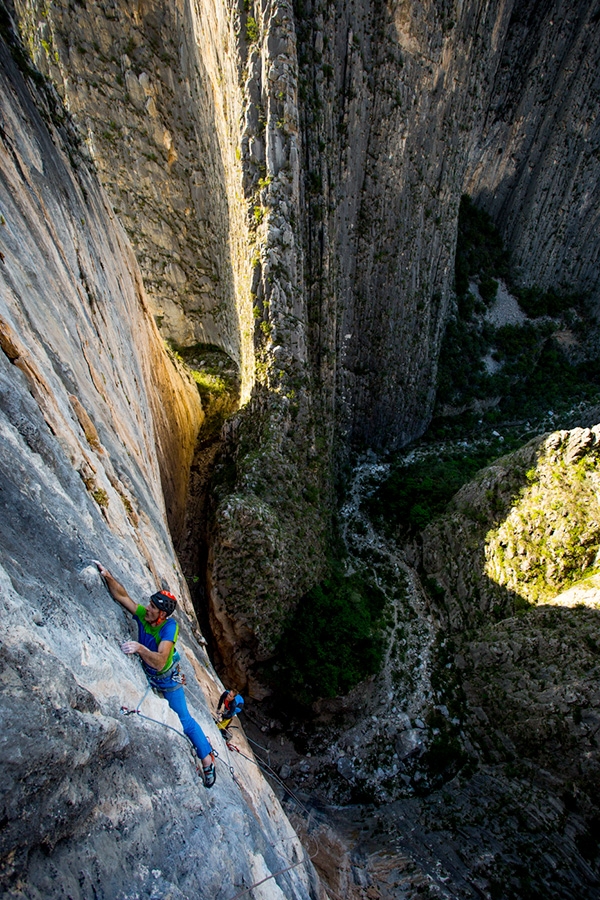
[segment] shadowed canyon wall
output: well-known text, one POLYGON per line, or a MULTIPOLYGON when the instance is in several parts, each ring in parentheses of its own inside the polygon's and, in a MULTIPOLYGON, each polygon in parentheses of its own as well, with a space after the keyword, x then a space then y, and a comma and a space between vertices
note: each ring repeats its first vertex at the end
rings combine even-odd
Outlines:
POLYGON ((486 205, 500 226, 525 283, 561 283, 597 292, 598 66, 598 9, 589 3, 530 2, 410 3, 349 2, 334 6, 311 1, 250 6, 111 2, 89 6, 16 2, 19 19, 37 65, 53 80, 89 147, 137 250, 153 307, 164 334, 184 343, 200 340, 218 343, 243 365, 243 401, 252 391, 254 352, 259 353, 259 377, 276 390, 285 356, 293 357, 329 416, 338 415, 341 439, 397 447, 423 432, 432 408, 437 354, 451 297, 458 203, 465 189, 486 205))
POLYGON ((291 605, 323 569, 323 547, 329 504, 329 456, 334 419, 316 421, 307 347, 302 249, 295 232, 302 215, 296 85, 297 69, 292 8, 286 3, 266 4, 262 9, 244 11, 233 5, 94 4, 84 8, 41 4, 16 4, 21 28, 37 66, 54 82, 95 163, 137 251, 153 311, 163 335, 180 343, 209 342, 220 345, 240 365, 242 414, 229 430, 227 445, 228 472, 215 510, 208 585, 213 626, 216 631, 252 637, 252 655, 268 653, 291 605))
POLYGON ((337 401, 342 432, 351 440, 382 447, 400 446, 424 431, 431 413, 438 348, 451 301, 458 203, 465 189, 486 205, 500 227, 525 283, 557 284, 593 291, 598 300, 597 194, 598 164, 598 11, 594 4, 474 2, 466 3, 349 3, 329 4, 298 2, 303 123, 306 140, 306 185, 314 213, 309 224, 311 244, 309 285, 319 323, 329 322, 337 353, 337 401))
POLYGON ((598 164, 600 80, 598 68, 600 8, 597 4, 546 3, 516 3, 512 11, 507 36, 490 83, 489 99, 476 143, 471 147, 465 190, 492 214, 502 232, 523 281, 547 287, 558 284, 591 292, 598 305, 598 251, 595 237, 598 233, 598 164))
MULTIPOLYGON (((204 789, 184 737, 173 732, 180 726, 165 702, 151 694, 143 701, 143 712, 155 722, 121 714, 121 707, 136 708, 147 686, 139 664, 119 651, 121 641, 133 635, 128 618, 105 590, 91 559, 101 558, 138 601, 167 584, 179 597, 180 648, 190 707, 215 747, 223 744, 210 715, 222 690, 200 641, 186 586, 170 540, 167 513, 178 519, 196 435, 204 417, 194 383, 168 358, 151 315, 133 252, 88 159, 52 91, 42 84, 13 40, 14 59, 0 39, 0 481, 1 523, 0 604, 3 624, 0 676, 3 774, 1 795, 0 892, 6 898, 103 897, 228 897, 282 869, 299 864, 267 885, 265 896, 322 897, 311 865, 270 789, 251 760, 236 762, 237 782, 218 760, 217 783, 211 794, 204 789)), ((240 735, 246 756, 252 753, 240 735)))

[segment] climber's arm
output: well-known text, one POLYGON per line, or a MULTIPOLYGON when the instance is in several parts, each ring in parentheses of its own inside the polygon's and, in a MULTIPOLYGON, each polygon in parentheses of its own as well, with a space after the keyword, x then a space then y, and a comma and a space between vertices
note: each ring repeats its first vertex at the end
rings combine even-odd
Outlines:
POLYGON ((133 615, 137 609, 137 605, 130 597, 125 589, 99 561, 93 560, 98 569, 113 599, 119 603, 133 615))
POLYGON ((146 664, 158 672, 160 672, 165 666, 174 643, 173 641, 164 640, 160 642, 157 651, 152 651, 137 641, 127 641, 121 645, 122 651, 127 654, 132 654, 137 653, 146 664))

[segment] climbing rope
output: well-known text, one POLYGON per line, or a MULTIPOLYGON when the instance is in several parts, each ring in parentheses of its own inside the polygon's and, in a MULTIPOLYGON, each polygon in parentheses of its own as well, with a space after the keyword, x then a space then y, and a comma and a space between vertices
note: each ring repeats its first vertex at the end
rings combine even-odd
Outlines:
POLYGON ((141 706, 145 699, 151 688, 149 686, 135 708, 131 709, 121 705, 121 713, 126 716, 135 714, 141 718, 158 724, 175 732, 178 736, 182 737, 193 746, 187 735, 170 725, 166 723, 143 714, 140 710, 141 706))
POLYGON ((246 735, 246 740, 247 738, 248 742, 252 744, 265 752, 270 755, 270 749, 264 747, 246 735))
POLYGON ((242 752, 234 744, 229 744, 228 748, 235 751, 248 761, 255 764, 264 773, 276 781, 282 788, 295 802, 310 820, 311 812, 304 805, 298 797, 285 783, 277 774, 268 763, 261 759, 257 756, 253 759, 242 752))
MULTIPOLYGON (((257 887, 269 880, 277 877, 301 865, 306 864, 307 861, 305 855, 303 858, 292 864, 270 875, 242 890, 228 900, 237 900, 250 892, 257 887)), ((317 838, 312 838, 317 846, 313 854, 309 853, 309 859, 314 861, 320 850, 320 846, 317 838)), ((327 894, 335 900, 345 900, 327 885, 327 894)))
POLYGON ((124 706, 121 706, 121 713, 125 715, 130 715, 135 713, 139 713, 141 706, 148 694, 152 686, 148 685, 142 697, 134 709, 130 709, 124 706))
POLYGON ((265 882, 301 865, 307 863, 304 858, 297 862, 266 877, 234 895, 230 900, 237 900, 257 887, 265 882))
MULTIPOLYGON (((274 771, 271 766, 257 755, 253 759, 245 754, 231 742, 227 742, 228 750, 237 752, 241 757, 254 764, 266 775, 275 780, 295 803, 306 817, 307 838, 311 838, 316 846, 315 852, 309 854, 310 861, 314 860, 320 851, 320 844, 317 838, 308 834, 314 812, 307 809, 299 798, 274 771)), ((247 894, 256 887, 271 879, 276 877, 306 862, 306 857, 296 862, 235 894, 230 900, 235 900, 247 894)), ((327 893, 335 900, 344 900, 331 887, 327 885, 327 893)), ((248 741, 256 746, 260 746, 255 742, 246 735, 248 741)), ((269 753, 268 748, 260 748, 269 753)))
MULTIPOLYGON (((193 763, 199 776, 203 778, 201 762, 197 754, 194 746, 188 736, 174 727, 166 723, 146 715, 141 712, 141 707, 151 688, 150 684, 134 709, 125 706, 121 706, 120 711, 124 716, 136 715, 140 718, 145 720, 162 726, 172 731, 177 735, 185 740, 187 746, 191 753, 193 763)), ((211 747, 211 751, 217 759, 219 753, 211 747)))
MULTIPOLYGON (((253 759, 245 754, 230 741, 226 740, 225 744, 229 758, 233 752, 237 752, 242 758, 254 764, 265 774, 275 780, 294 801, 307 817, 307 831, 310 826, 312 812, 307 809, 297 796, 274 771, 270 765, 259 757, 253 759)), ((151 688, 150 684, 134 709, 122 705, 120 711, 124 716, 136 715, 141 718, 169 729, 185 740, 192 754, 196 770, 199 774, 201 770, 196 762, 197 756, 194 746, 187 735, 166 723, 141 713, 141 707, 151 688)), ((288 872, 307 862, 306 857, 303 858, 266 877, 235 894, 230 900, 235 900, 248 894, 255 888, 270 880, 288 872)), ((239 788, 243 787, 239 780, 231 763, 221 759, 217 750, 211 748, 213 754, 216 759, 228 768, 232 778, 239 788)), ((308 854, 311 861, 318 855, 320 847, 318 840, 314 838, 316 845, 315 854, 308 854)), ((338 900, 343 900, 328 887, 326 891, 338 900)), ((248 738, 250 743, 260 746, 248 738)), ((269 753, 268 748, 260 748, 269 753)))
POLYGON ((237 785, 241 788, 242 784, 237 777, 233 766, 229 758, 231 749, 228 742, 226 740, 226 747, 228 755, 228 762, 221 760, 228 768, 230 772, 232 778, 237 785))

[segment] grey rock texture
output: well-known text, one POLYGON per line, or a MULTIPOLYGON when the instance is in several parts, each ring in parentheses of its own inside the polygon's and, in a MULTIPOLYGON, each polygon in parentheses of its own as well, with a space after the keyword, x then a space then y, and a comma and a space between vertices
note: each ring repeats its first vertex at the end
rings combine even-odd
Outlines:
POLYGON ((373 446, 399 446, 423 432, 430 415, 438 349, 452 295, 457 208, 461 193, 468 190, 492 212, 519 266, 523 283, 563 284, 597 293, 597 161, 598 19, 588 3, 396 3, 387 7, 361 2, 330 5, 306 1, 301 8, 301 82, 307 99, 301 108, 307 158, 306 193, 312 212, 308 284, 315 328, 336 345, 336 400, 343 434, 373 446))
POLYGON ((598 208, 593 199, 598 193, 597 153, 599 130, 597 111, 600 98, 598 28, 598 10, 591 4, 526 2, 512 5, 504 44, 490 84, 489 99, 478 138, 471 150, 465 189, 491 213, 500 228, 523 281, 546 287, 562 283, 590 291, 598 304, 598 273, 593 234, 598 232, 598 208))
MULTIPOLYGON (((272 766, 285 761, 285 771, 295 789, 321 794, 337 805, 329 815, 339 840, 345 840, 359 884, 368 886, 367 897, 503 898, 517 900, 530 896, 595 900, 599 893, 598 797, 600 774, 598 664, 600 625, 598 614, 597 526, 598 426, 552 433, 497 461, 457 494, 447 515, 427 528, 423 536, 422 583, 430 592, 429 613, 438 623, 433 642, 421 645, 428 682, 410 687, 405 680, 388 693, 390 658, 376 678, 342 698, 321 702, 310 732, 295 735, 311 753, 308 762, 284 741, 282 724, 266 716, 254 738, 269 750, 272 766), (511 574, 511 592, 484 570, 494 557, 485 551, 517 515, 522 523, 510 555, 506 552, 506 571, 511 574), (540 606, 525 606, 526 591, 541 583, 558 594, 540 606), (559 560, 564 564, 546 576, 547 567, 559 560), (380 802, 374 810, 364 805, 375 798, 380 802), (518 614, 512 615, 513 604, 520 600, 518 614), (577 586, 563 590, 574 578, 577 586)), ((382 542, 364 520, 354 524, 351 561, 356 561, 358 548, 369 546, 372 570, 382 576, 382 542)), ((415 653, 405 660, 407 673, 416 673, 415 653)), ((350 501, 360 509, 360 495, 350 501)))
POLYGON ((37 64, 55 81, 86 138, 135 243, 157 311, 167 304, 163 331, 185 341, 201 337, 218 342, 236 357, 248 355, 246 378, 252 381, 252 351, 248 342, 248 254, 254 257, 253 293, 267 301, 270 345, 305 361, 306 352, 325 390, 323 401, 340 406, 342 431, 374 443, 401 444, 422 431, 430 414, 436 357, 452 287, 452 266, 459 195, 467 189, 493 212, 527 281, 597 290, 596 236, 598 21, 590 4, 530 3, 400 4, 385 10, 363 1, 333 9, 310 2, 294 11, 284 3, 250 10, 145 6, 143 13, 118 4, 95 8, 74 18, 67 5, 16 4, 37 64))
POLYGON ((304 215, 302 194, 295 25, 291 3, 280 0, 248 12, 245 22, 247 50, 246 109, 241 142, 245 191, 253 227, 252 278, 256 380, 249 402, 223 431, 224 446, 214 483, 215 506, 209 553, 207 589, 210 600, 210 618, 229 676, 258 696, 263 692, 252 671, 252 662, 269 656, 290 612, 300 596, 320 578, 325 569, 325 553, 333 498, 331 453, 335 420, 312 364, 306 293, 304 289, 304 248, 298 228, 304 215), (256 34, 249 28, 254 21, 256 34))
POLYGON ((128 241, 52 90, 43 87, 13 43, 13 50, 27 77, 23 78, 4 42, 0 43, 0 441, 0 604, 3 623, 0 684, 3 775, 1 792, 0 891, 6 898, 72 898, 228 897, 284 868, 300 864, 264 884, 264 897, 322 897, 310 863, 273 794, 264 782, 242 735, 238 739, 249 760, 235 757, 236 780, 231 779, 222 740, 209 714, 222 690, 198 637, 187 589, 171 544, 168 517, 176 521, 202 411, 194 384, 167 357, 148 307, 139 271, 128 241), (217 783, 210 793, 201 784, 187 742, 164 701, 149 694, 141 711, 156 722, 122 714, 121 707, 136 708, 146 689, 140 665, 120 652, 119 643, 133 633, 124 612, 110 599, 91 560, 99 557, 140 601, 158 586, 168 585, 180 598, 181 649, 190 708, 221 755, 217 783))
POLYGON ((324 569, 323 545, 331 506, 330 456, 334 419, 322 415, 309 364, 301 242, 294 229, 302 217, 297 110, 297 67, 293 16, 290 4, 282 1, 242 13, 236 7, 150 6, 134 10, 128 5, 92 6, 76 16, 68 4, 48 7, 35 3, 15 3, 16 14, 34 61, 57 87, 136 250, 154 315, 162 334, 183 343, 213 342, 227 351, 240 367, 242 412, 226 431, 224 456, 229 472, 216 493, 220 501, 212 510, 206 588, 212 624, 227 657, 230 674, 244 685, 251 660, 270 651, 289 610, 324 569))
POLYGON ((521 900, 527 894, 561 900, 592 899, 598 897, 598 878, 578 845, 583 845, 585 832, 580 814, 574 811, 572 800, 565 803, 537 777, 534 766, 522 765, 517 779, 506 773, 507 765, 484 765, 474 776, 454 778, 444 789, 424 798, 398 801, 365 817, 346 822, 338 816, 338 833, 345 831, 355 864, 361 867, 362 877, 373 885, 371 895, 384 900, 395 900, 399 897, 455 900, 499 896, 508 900, 521 900))
POLYGON ((53 81, 86 144, 136 252, 152 311, 164 334, 182 345, 198 341, 220 345, 240 364, 247 382, 253 380, 252 328, 248 226, 242 192, 238 123, 241 116, 241 90, 238 84, 239 52, 236 33, 237 11, 215 7, 201 16, 193 4, 145 4, 142 10, 127 3, 92 4, 74 9, 70 4, 16 3, 15 7, 36 66, 53 81))

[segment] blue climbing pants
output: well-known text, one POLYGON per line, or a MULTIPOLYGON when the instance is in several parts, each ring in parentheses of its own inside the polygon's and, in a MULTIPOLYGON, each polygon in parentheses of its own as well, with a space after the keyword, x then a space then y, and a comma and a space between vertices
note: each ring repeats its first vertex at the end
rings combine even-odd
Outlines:
POLYGON ((170 708, 176 713, 180 720, 185 734, 191 741, 194 746, 201 760, 212 752, 212 748, 200 726, 189 712, 183 687, 181 685, 175 689, 166 691, 162 694, 169 704, 170 708))
POLYGON ((177 662, 179 655, 174 656, 175 663, 167 672, 159 674, 143 666, 149 685, 160 693, 167 701, 170 707, 180 719, 184 734, 190 739, 198 755, 202 759, 212 753, 212 748, 200 726, 189 712, 179 672, 179 666, 177 662))

